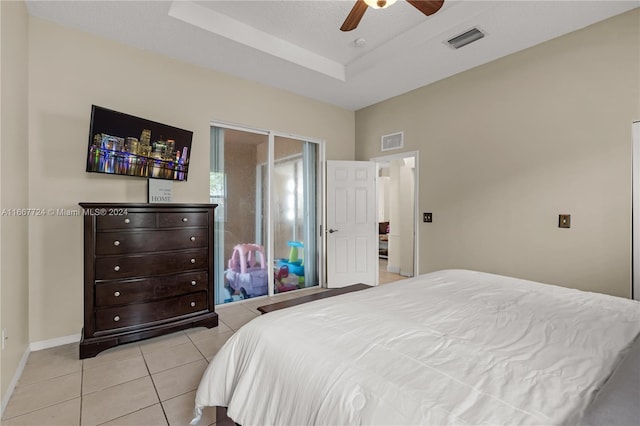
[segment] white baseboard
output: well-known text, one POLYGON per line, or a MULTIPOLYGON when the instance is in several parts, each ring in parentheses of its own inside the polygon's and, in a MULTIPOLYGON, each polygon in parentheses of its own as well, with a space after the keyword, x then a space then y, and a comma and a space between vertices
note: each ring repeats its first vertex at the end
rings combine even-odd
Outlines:
POLYGON ((400 274, 400 267, 393 266, 389 266, 388 264, 387 268, 387 272, 396 274, 400 274))
POLYGON ((24 370, 30 351, 28 347, 25 350, 10 384, 8 388, 4 398, 2 400, 0 412, 0 419, 4 414, 4 412, 9 401, 12 395, 16 385, 24 370))
POLYGON ((52 339, 36 342, 32 342, 30 345, 30 350, 33 352, 54 347, 72 343, 76 343, 80 342, 81 336, 80 332, 77 334, 71 335, 52 339))
POLYGON ((8 388, 5 396, 2 400, 0 410, 0 418, 1 418, 17 384, 25 368, 28 357, 31 352, 37 351, 80 341, 81 334, 77 334, 68 336, 36 342, 32 342, 25 350, 10 384, 8 388))

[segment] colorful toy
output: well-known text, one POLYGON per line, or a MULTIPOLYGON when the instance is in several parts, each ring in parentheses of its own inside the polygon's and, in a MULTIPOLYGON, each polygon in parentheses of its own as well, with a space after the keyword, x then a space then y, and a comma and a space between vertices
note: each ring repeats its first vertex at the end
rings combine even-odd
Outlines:
POLYGON ((281 259, 278 265, 282 266, 286 265, 288 268, 290 273, 297 275, 299 277, 304 277, 304 269, 303 260, 298 257, 299 253, 299 249, 305 248, 302 242, 294 241, 288 241, 288 245, 290 246, 290 251, 288 260, 286 259, 281 259))
POLYGON ((266 295, 268 291, 268 276, 266 266, 266 260, 263 247, 256 244, 239 244, 234 247, 233 253, 228 262, 228 268, 225 272, 225 280, 231 294, 241 294, 243 298, 266 295))
POLYGON ((287 265, 281 265, 274 275, 276 292, 280 293, 293 290, 298 289, 298 279, 294 276, 290 277, 289 273, 289 269, 287 265))

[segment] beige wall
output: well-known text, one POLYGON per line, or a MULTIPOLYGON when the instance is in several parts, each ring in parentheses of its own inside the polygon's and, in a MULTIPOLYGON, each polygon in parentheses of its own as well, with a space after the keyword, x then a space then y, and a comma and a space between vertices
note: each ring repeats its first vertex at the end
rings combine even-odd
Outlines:
MULTIPOLYGON (((146 202, 146 180, 84 173, 91 103, 194 131, 189 182, 174 184, 174 200, 178 202, 208 202, 209 124, 211 120, 243 124, 253 127, 293 133, 326 140, 327 158, 332 159, 354 159, 354 113, 346 110, 216 72, 190 65, 31 17, 29 28, 29 131, 29 204, 33 207, 74 209, 80 201, 146 202)), ((29 240, 30 336, 32 342, 45 340, 79 333, 82 326, 82 244, 81 217, 46 217, 31 223, 29 240)))
MULTIPOLYGON (((27 168, 28 144, 27 107, 28 85, 27 77, 28 63, 28 16, 24 2, 11 2, 1 1, 0 6, 0 90, 1 94, 0 119, 0 208, 11 213, 11 209, 28 207, 28 172, 27 168)), ((28 323, 28 271, 27 256, 28 222, 37 218, 30 219, 3 214, 0 220, 0 328, 6 331, 8 339, 5 347, 0 356, 0 400, 5 404, 8 396, 8 391, 22 358, 26 352, 29 344, 28 323)))
POLYGON ((433 223, 419 225, 420 272, 449 268, 470 268, 621 296, 630 297, 631 238, 631 122, 640 118, 640 8, 603 22, 356 112, 356 159, 365 160, 380 155, 380 135, 404 131, 404 150, 419 150, 419 211, 433 212, 433 223), (559 213, 572 214, 572 229, 558 229, 557 223, 559 213))

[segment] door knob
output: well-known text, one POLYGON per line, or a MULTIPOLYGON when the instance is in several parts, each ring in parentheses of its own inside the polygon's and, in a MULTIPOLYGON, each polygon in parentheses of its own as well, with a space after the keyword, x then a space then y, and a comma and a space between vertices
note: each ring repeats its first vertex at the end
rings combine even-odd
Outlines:
POLYGON ((328 229, 328 233, 332 233, 337 232, 339 231, 336 229, 328 229))

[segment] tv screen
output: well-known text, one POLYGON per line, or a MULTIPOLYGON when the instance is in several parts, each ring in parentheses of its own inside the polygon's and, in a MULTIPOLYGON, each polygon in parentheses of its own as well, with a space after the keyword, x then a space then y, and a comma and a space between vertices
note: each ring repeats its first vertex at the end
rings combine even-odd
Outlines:
POLYGON ((193 132, 93 105, 91 115, 88 154, 86 172, 92 172, 183 181, 187 180, 190 154, 193 132))

